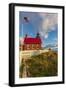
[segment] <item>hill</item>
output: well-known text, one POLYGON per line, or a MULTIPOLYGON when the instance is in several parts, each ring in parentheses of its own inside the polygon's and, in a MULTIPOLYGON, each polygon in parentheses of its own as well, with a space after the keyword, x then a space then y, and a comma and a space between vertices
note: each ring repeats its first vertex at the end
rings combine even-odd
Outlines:
MULTIPOLYGON (((20 75, 24 74, 23 73, 23 71, 24 69, 22 68, 26 67, 27 77, 42 77, 53 76, 57 76, 58 70, 57 71, 58 63, 58 57, 57 52, 49 50, 48 52, 43 53, 39 55, 33 56, 29 59, 25 60, 25 62, 27 64, 24 64, 24 63, 23 61, 20 68, 20 72, 21 74, 20 75), (25 66, 23 65, 27 65, 25 66)), ((23 76, 19 76, 21 77, 23 76)))

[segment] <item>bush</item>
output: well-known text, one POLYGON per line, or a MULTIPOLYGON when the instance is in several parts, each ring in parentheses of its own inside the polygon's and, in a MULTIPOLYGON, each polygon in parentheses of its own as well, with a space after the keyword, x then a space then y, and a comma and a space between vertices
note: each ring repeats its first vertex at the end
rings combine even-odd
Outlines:
POLYGON ((28 69, 31 76, 32 77, 38 77, 51 76, 56 76, 57 74, 57 53, 51 52, 47 52, 49 53, 43 53, 43 54, 31 57, 31 59, 28 59, 26 63, 28 64, 29 68, 28 69))
MULTIPOLYGON (((57 76, 58 70, 57 71, 58 67, 57 69, 58 65, 58 57, 57 52, 52 51, 48 51, 50 52, 43 53, 39 55, 33 56, 29 59, 26 60, 26 63, 28 67, 27 71, 28 70, 27 72, 29 73, 28 77, 42 77, 46 76, 44 77, 51 76, 57 76)), ((24 68, 23 61, 20 67, 20 72, 22 76, 23 70, 23 66, 24 68)))

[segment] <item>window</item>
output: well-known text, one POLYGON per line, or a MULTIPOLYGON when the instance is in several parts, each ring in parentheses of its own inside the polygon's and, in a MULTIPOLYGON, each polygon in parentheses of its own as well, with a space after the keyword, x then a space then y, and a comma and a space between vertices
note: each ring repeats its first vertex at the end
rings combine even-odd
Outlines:
POLYGON ((40 44, 36 44, 36 49, 40 49, 40 44))
POLYGON ((28 44, 26 46, 28 51, 30 49, 30 45, 28 44))
POLYGON ((32 45, 32 49, 35 49, 35 45, 33 43, 32 45))

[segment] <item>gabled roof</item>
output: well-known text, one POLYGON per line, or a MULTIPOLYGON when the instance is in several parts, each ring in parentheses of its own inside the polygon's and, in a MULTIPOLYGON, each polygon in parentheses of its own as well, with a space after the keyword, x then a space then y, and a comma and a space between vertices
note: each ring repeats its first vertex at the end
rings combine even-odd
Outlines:
POLYGON ((41 44, 41 39, 40 38, 36 38, 26 37, 24 40, 24 44, 41 44))

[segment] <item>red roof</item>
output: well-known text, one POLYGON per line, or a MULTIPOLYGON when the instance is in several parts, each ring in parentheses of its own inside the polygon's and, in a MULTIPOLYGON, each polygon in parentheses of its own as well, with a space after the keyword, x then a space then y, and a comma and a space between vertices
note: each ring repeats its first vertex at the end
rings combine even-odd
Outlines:
POLYGON ((24 40, 24 44, 41 44, 41 39, 39 38, 25 38, 24 40))

